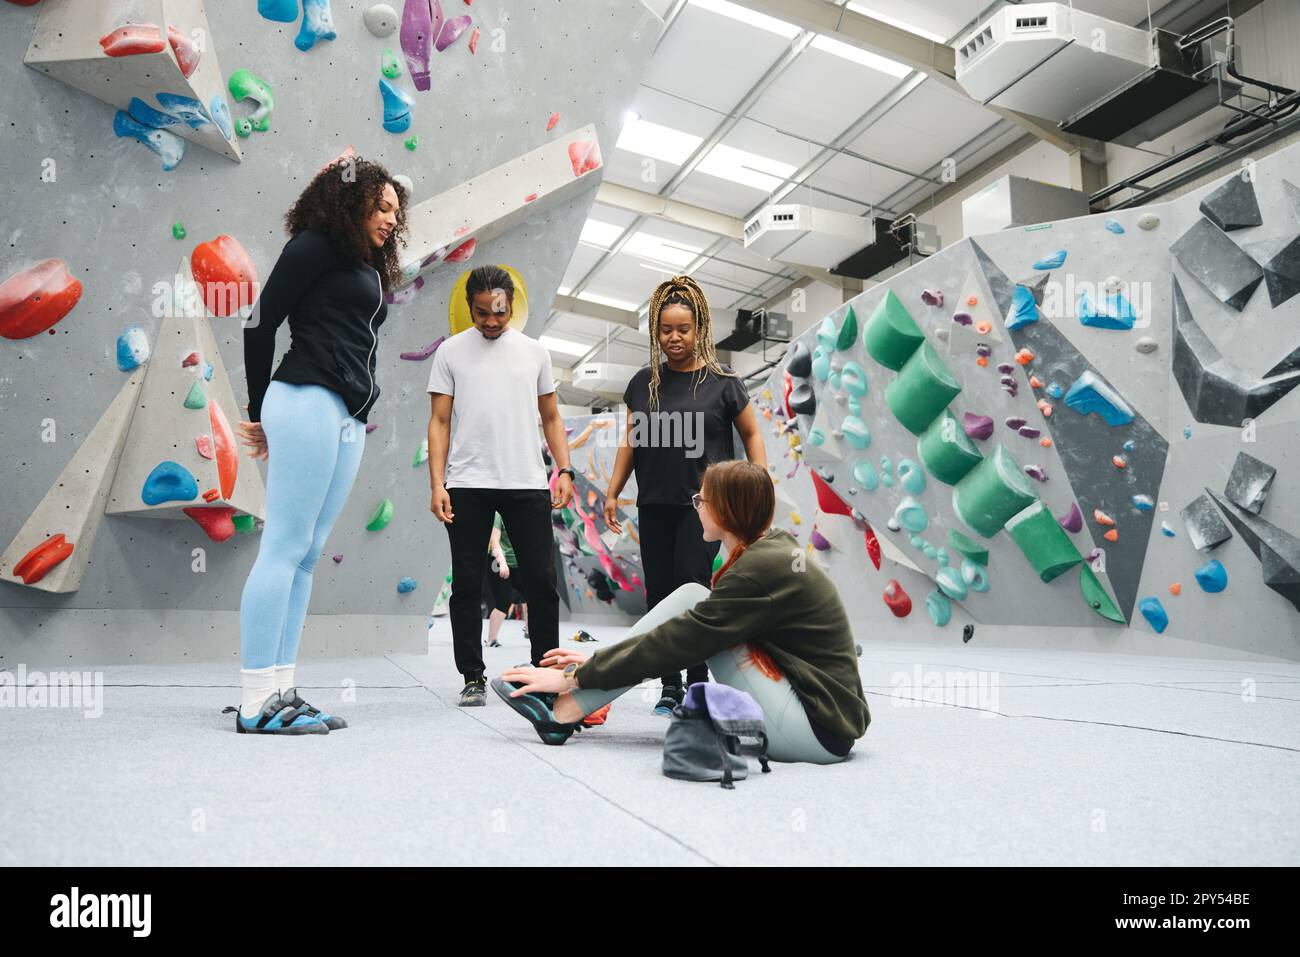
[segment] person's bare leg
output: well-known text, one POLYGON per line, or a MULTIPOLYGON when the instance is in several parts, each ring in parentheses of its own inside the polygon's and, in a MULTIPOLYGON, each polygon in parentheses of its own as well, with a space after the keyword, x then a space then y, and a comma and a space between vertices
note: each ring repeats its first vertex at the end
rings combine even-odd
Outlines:
POLYGON ((494 608, 490 613, 487 645, 491 645, 496 642, 500 630, 503 622, 506 616, 504 612, 494 608))
POLYGON ((583 719, 585 714, 571 694, 567 692, 558 696, 553 706, 552 711, 557 721, 563 723, 574 723, 583 719))

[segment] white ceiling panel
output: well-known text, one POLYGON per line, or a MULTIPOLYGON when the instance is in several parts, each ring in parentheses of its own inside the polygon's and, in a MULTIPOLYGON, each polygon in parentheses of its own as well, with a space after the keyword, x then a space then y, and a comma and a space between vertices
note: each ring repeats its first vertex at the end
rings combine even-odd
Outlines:
POLYGON ((631 224, 636 218, 636 214, 620 208, 603 204, 599 202, 594 202, 588 215, 589 219, 625 227, 631 224))
POLYGON ((897 21, 902 25, 910 25, 922 32, 939 36, 947 40, 969 24, 978 11, 990 6, 986 0, 895 0, 850 0, 850 8, 869 16, 874 13, 885 19, 897 21))
POLYGON ((750 115, 763 122, 772 124, 794 135, 828 144, 900 82, 897 78, 827 52, 809 47, 769 87, 750 111, 750 115))
POLYGON ((672 192, 672 198, 736 217, 744 217, 752 210, 764 202, 767 194, 751 187, 727 181, 705 173, 693 172, 672 192))
POLYGON ((601 250, 579 243, 576 247, 564 274, 561 284, 561 288, 568 290, 583 279, 605 253, 601 250))
POLYGON ((670 27, 643 77, 643 83, 702 103, 725 112, 731 110, 789 45, 789 40, 768 31, 738 21, 689 3, 670 27))
POLYGON ((670 163, 645 157, 625 150, 616 149, 604 157, 605 161, 603 177, 610 182, 646 192, 658 193, 676 174, 679 167, 670 163))
POLYGON ((815 189, 823 189, 838 193, 866 204, 878 204, 886 197, 911 182, 912 176, 866 162, 844 154, 837 154, 806 181, 815 189))
POLYGON ((963 95, 953 92, 933 81, 926 81, 868 129, 849 146, 854 150, 901 168, 920 172, 930 169, 998 120, 997 116, 963 95))

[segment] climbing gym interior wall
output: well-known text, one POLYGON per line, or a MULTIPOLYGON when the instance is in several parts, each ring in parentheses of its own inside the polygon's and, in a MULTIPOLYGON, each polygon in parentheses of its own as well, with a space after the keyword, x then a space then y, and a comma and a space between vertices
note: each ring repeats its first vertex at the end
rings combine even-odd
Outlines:
POLYGON ((306 654, 354 654, 425 648, 425 623, 449 560, 445 532, 432 517, 424 448, 429 359, 440 338, 458 330, 454 305, 466 270, 483 263, 507 264, 522 281, 517 324, 535 335, 543 322, 592 202, 602 169, 663 23, 641 0, 605 0, 581 5, 553 0, 411 0, 382 4, 336 0, 110 0, 45 0, 34 5, 0 1, 1 175, 8 188, 0 212, 0 447, 4 447, 0 549, 0 655, 30 663, 236 658, 239 603, 264 513, 264 465, 235 453, 235 426, 246 397, 240 315, 253 279, 268 276, 286 239, 281 218, 304 185, 330 161, 353 154, 382 162, 411 189, 405 284, 394 293, 377 352, 381 396, 372 414, 361 473, 319 564, 303 648, 306 654))
POLYGON ((1002 231, 961 241, 849 301, 799 337, 759 393, 771 461, 777 462, 778 519, 834 577, 862 637, 1145 653, 1300 659, 1300 327, 1300 146, 1293 146, 1169 203, 1002 231))

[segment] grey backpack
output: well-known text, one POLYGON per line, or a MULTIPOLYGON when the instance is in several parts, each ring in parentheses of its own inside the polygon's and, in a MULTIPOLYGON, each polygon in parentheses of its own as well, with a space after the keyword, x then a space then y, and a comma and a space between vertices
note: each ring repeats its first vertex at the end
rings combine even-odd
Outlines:
POLYGON ((691 685, 682 703, 675 708, 665 737, 662 770, 667 777, 693 781, 720 781, 723 788, 734 789, 733 780, 744 780, 748 774, 747 749, 757 756, 764 773, 770 772, 767 754, 767 741, 762 713, 756 701, 746 692, 716 683, 697 683, 691 685), (757 739, 758 745, 742 746, 740 738, 757 739))

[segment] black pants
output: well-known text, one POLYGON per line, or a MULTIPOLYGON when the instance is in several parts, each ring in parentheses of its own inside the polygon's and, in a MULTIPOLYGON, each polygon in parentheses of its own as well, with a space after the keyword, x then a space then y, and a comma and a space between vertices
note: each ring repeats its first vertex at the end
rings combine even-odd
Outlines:
POLYGON ((492 567, 494 559, 489 558, 486 569, 484 582, 489 608, 508 614, 511 604, 518 604, 524 601, 517 589, 519 571, 517 566, 510 566, 510 576, 504 579, 500 577, 499 572, 492 567))
POLYGON ((495 513, 499 512, 516 555, 519 579, 516 585, 529 604, 529 631, 532 665, 538 666, 545 652, 558 646, 558 595, 556 589, 549 490, 473 488, 449 489, 454 520, 446 525, 452 557, 452 591, 449 604, 456 668, 468 680, 484 676, 485 670, 481 648, 482 615, 480 597, 489 558, 487 550, 495 513))
MULTIPOLYGON (((720 550, 720 542, 705 542, 698 514, 692 506, 638 505, 638 528, 649 610, 682 584, 694 582, 710 588, 713 562, 720 550)), ((707 681, 708 671, 706 664, 700 663, 687 669, 687 684, 707 681)), ((680 672, 662 676, 662 684, 683 687, 680 672)))

